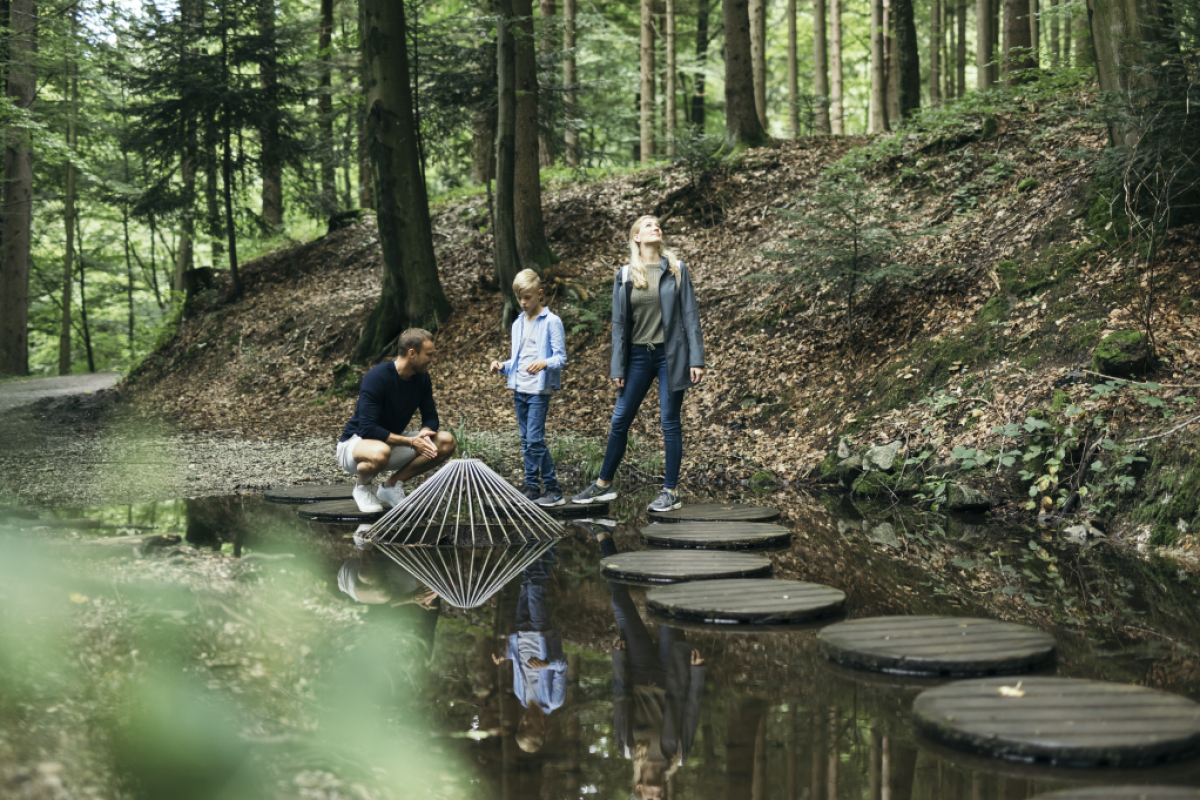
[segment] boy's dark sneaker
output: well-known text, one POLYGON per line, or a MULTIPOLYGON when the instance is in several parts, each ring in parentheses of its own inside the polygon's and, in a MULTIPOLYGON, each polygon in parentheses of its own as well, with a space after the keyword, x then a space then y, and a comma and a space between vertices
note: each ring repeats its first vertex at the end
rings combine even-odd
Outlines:
POLYGON ((608 502, 616 499, 617 495, 614 485, 604 486, 600 486, 597 482, 593 482, 590 486, 572 498, 572 503, 585 505, 595 503, 608 502))
POLYGON ((677 493, 673 490, 664 488, 653 502, 649 504, 648 511, 653 512, 663 512, 680 509, 682 504, 677 493))
POLYGON ((526 486, 521 493, 526 499, 536 502, 542 493, 535 487, 526 486))
POLYGON ((566 502, 560 490, 556 489, 547 490, 547 491, 535 500, 536 504, 543 507, 555 507, 564 505, 566 502))

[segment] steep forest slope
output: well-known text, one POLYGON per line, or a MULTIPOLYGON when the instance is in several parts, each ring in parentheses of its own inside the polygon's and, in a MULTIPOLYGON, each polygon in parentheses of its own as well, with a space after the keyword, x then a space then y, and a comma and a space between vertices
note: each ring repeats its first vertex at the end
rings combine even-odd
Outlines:
MULTIPOLYGON (((1200 478, 1190 470, 1196 437, 1190 428, 1124 449, 1119 443, 1167 431, 1188 418, 1199 366, 1196 229, 1178 229, 1168 241, 1159 279, 1146 283, 1118 256, 1109 205, 1096 191, 1094 178, 1105 135, 1072 116, 1031 104, 887 141, 825 137, 782 142, 745 153, 738 162, 691 172, 682 164, 599 181, 548 185, 542 194, 548 239, 561 260, 548 272, 552 307, 567 323, 569 363, 547 426, 552 436, 597 440, 605 434, 613 398, 608 377, 608 309, 613 270, 627 259, 627 227, 641 213, 659 214, 669 245, 691 266, 701 306, 710 371, 685 404, 685 487, 716 480, 764 483, 827 478, 864 493, 917 492, 938 498, 953 479, 1018 499, 1037 511, 1072 493, 1075 509, 1080 487, 1100 484, 1081 462, 1120 456, 1143 492, 1130 495, 1112 462, 1106 500, 1091 511, 1104 517, 1118 511, 1163 542, 1200 524, 1195 505, 1157 508, 1200 478), (844 300, 827 290, 806 291, 791 276, 796 266, 766 255, 796 231, 778 211, 811 194, 821 171, 853 150, 855 168, 908 232, 938 230, 907 239, 902 261, 939 269, 919 279, 893 281, 860 295, 852 334, 844 323, 844 300), (1113 331, 1138 328, 1132 313, 1151 295, 1159 361, 1147 386, 1101 385, 1088 372, 1096 343, 1113 331), (899 443, 903 468, 872 477, 837 469, 847 452, 887 442, 899 443), (1016 463, 996 463, 1017 446, 1016 463)), ((175 334, 128 379, 124 391, 145 414, 163 414, 185 427, 269 440, 326 432, 332 441, 354 408, 354 382, 364 368, 346 363, 380 287, 381 259, 373 218, 243 266, 244 296, 226 303, 216 291, 193 299, 175 334)), ((438 332, 438 358, 432 373, 443 422, 476 431, 513 428, 510 394, 486 366, 508 351, 492 276, 487 201, 481 196, 436 207, 434 227, 441 279, 455 311, 438 332)), ((657 438, 657 418, 648 402, 635 430, 657 438)))

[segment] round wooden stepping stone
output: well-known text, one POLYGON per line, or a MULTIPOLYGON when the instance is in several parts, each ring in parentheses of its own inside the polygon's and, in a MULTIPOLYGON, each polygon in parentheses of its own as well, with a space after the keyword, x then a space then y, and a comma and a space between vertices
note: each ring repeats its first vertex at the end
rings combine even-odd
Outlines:
POLYGON ((720 522, 765 522, 779 518, 780 512, 774 508, 733 503, 723 504, 713 504, 688 504, 677 510, 651 514, 652 519, 662 521, 697 521, 720 522))
POLYGON ((792 580, 726 579, 679 584, 655 589, 647 594, 647 608, 666 617, 701 622, 776 624, 804 622, 836 613, 844 607, 845 593, 829 586, 792 580))
POLYGON ((696 580, 710 580, 727 578, 760 577, 769 575, 772 567, 769 559, 761 555, 741 553, 709 552, 673 552, 654 550, 630 552, 607 557, 601 560, 602 573, 605 578, 627 582, 645 584, 665 584, 696 580))
POLYGON ((299 506, 297 512, 301 518, 312 521, 323 522, 349 522, 356 523, 373 522, 381 518, 387 509, 377 512, 361 512, 353 499, 311 503, 299 506))
POLYGON ((791 531, 779 525, 748 522, 680 522, 667 525, 651 525, 641 529, 643 540, 653 546, 673 548, 728 550, 749 549, 783 545, 790 541, 791 531))
POLYGON ((1174 786, 1141 786, 1102 786, 1058 791, 1037 795, 1030 800, 1200 800, 1200 788, 1189 788, 1174 786))
POLYGON ((1031 677, 1018 680, 1011 677, 960 681, 920 693, 913 704, 914 722, 919 731, 940 744, 994 757, 1057 766, 1119 768, 1150 766, 1196 755, 1200 750, 1200 704, 1170 693, 1129 684, 1078 679, 1031 677))
POLYGON ((553 507, 543 507, 543 510, 552 516, 564 518, 602 518, 608 515, 610 503, 606 502, 583 505, 570 503, 569 499, 564 505, 553 507))
POLYGON ((351 499, 354 484, 346 483, 344 484, 305 484, 274 487, 264 492, 264 499, 268 502, 284 504, 306 504, 334 500, 351 499))
POLYGON ((820 652, 826 658, 843 666, 864 670, 933 677, 998 675, 1029 672, 1053 663, 1056 651, 1054 639, 1043 632, 1016 624, 986 619, 931 616, 875 617, 842 622, 825 628, 818 637, 820 652))

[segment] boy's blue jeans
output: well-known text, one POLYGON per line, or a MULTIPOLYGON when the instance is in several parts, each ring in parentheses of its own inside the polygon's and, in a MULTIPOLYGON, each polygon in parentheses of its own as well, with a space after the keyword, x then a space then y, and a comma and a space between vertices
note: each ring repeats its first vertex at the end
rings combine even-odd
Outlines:
POLYGON ((545 433, 545 421, 551 395, 531 394, 514 391, 514 403, 521 441, 525 472, 525 486, 531 488, 538 488, 540 482, 544 491, 558 490, 559 488, 554 466, 549 450, 544 441, 545 433))
POLYGON ((626 450, 629 430, 640 406, 653 382, 657 377, 665 456, 665 473, 664 488, 676 489, 682 457, 682 429, 680 416, 685 390, 669 391, 665 347, 655 347, 652 351, 647 345, 632 345, 624 388, 620 391, 613 415, 604 461, 598 476, 607 482, 612 481, 626 450))

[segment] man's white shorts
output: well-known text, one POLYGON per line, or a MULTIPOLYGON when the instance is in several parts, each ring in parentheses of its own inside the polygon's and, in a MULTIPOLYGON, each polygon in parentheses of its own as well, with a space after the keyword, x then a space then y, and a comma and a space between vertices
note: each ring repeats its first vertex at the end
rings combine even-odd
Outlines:
MULTIPOLYGON (((338 463, 348 475, 357 476, 357 465, 353 456, 354 447, 361 439, 359 435, 355 435, 343 442, 338 442, 336 454, 338 463)), ((385 470, 389 472, 400 470, 417 456, 417 452, 411 447, 400 445, 393 445, 391 449, 389 460, 385 470)), ((402 433, 406 437, 416 436, 416 431, 402 433)))

